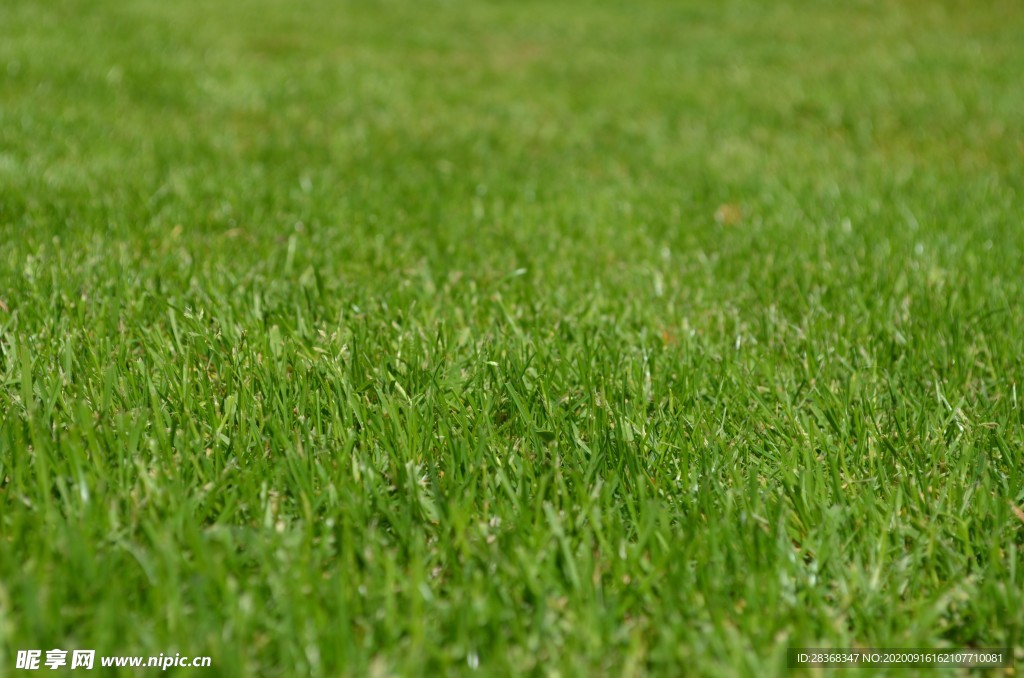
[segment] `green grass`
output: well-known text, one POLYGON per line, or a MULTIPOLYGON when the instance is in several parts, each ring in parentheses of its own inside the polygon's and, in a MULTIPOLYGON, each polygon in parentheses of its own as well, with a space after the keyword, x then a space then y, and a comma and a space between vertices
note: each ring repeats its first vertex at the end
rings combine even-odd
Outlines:
POLYGON ((4 0, 0 15, 0 674, 13 672, 16 649, 93 648, 104 654, 209 654, 219 675, 507 674, 644 675, 784 674, 787 646, 1013 647, 1024 662, 1024 500, 1024 83, 1024 11, 1015 0, 848 2, 225 1, 4 0))

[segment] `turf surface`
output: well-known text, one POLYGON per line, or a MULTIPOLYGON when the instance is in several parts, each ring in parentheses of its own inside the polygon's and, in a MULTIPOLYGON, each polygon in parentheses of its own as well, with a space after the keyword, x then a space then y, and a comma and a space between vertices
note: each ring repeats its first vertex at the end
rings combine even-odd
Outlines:
POLYGON ((211 655, 216 675, 511 673, 714 675, 784 673, 787 646, 1014 646, 1024 662, 1024 348, 1022 194, 1024 183, 1024 11, 1016 1, 706 2, 440 2, 4 0, 0 11, 0 674, 12 670, 16 649, 93 648, 102 653, 211 655))

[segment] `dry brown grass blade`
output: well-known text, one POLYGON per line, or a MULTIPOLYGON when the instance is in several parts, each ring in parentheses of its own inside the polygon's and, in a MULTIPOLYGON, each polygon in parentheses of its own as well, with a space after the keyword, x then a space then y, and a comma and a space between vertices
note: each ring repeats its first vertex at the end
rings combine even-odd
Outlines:
POLYGON ((1012 503, 1010 505, 1012 510, 1018 519, 1024 524, 1024 510, 1012 503))
POLYGON ((721 225, 726 226, 733 226, 739 224, 743 218, 742 208, 737 204, 721 204, 716 210, 714 214, 715 221, 721 225))

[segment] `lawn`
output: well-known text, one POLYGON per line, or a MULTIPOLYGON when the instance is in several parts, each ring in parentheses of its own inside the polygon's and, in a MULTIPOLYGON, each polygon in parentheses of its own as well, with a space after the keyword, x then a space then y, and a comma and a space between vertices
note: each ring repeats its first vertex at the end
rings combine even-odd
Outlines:
POLYGON ((252 0, 4 0, 0 5, 0 674, 14 673, 17 650, 94 649, 101 655, 209 655, 213 666, 195 675, 785 675, 787 647, 1011 647, 1024 660, 1024 8, 1015 0, 770 1, 252 0))

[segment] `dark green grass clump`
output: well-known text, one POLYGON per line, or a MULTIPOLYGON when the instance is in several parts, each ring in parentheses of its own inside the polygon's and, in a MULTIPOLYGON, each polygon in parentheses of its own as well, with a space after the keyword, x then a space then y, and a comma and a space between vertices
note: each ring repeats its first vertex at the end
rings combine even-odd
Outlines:
POLYGON ((0 12, 0 673, 13 669, 16 649, 95 648, 100 654, 211 655, 214 673, 261 675, 502 673, 763 675, 784 671, 787 646, 985 647, 1022 645, 1024 572, 1024 266, 1021 207, 1024 178, 1024 14, 1016 2, 765 2, 197 2, 5 1, 0 12))

